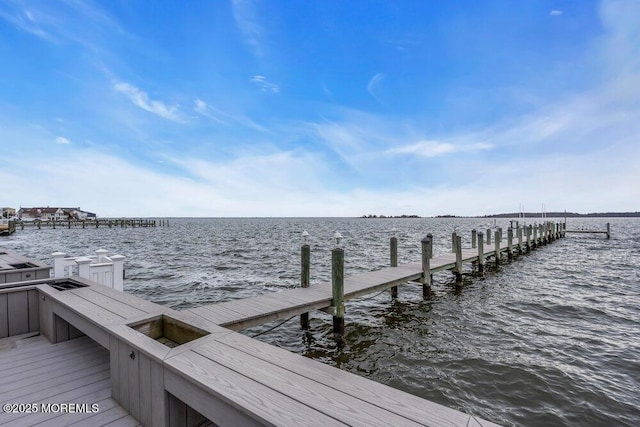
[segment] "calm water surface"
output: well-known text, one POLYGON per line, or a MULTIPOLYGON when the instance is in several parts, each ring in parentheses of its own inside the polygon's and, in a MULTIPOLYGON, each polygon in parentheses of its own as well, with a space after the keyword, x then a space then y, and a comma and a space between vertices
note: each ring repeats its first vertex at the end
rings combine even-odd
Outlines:
MULTIPOLYGON (((600 235, 573 235, 489 271, 484 278, 476 277, 468 265, 463 288, 456 292, 449 271, 434 275, 434 299, 423 302, 419 286, 401 286, 398 300, 391 301, 388 291, 347 303, 346 346, 338 349, 331 337, 331 316, 313 312, 310 332, 301 331, 296 318, 263 335, 259 339, 436 402, 505 425, 640 426, 640 219, 588 219, 568 219, 569 228, 604 228, 607 221, 612 223, 612 237, 609 241, 600 235)), ((308 230, 312 249, 312 284, 330 279, 331 236, 339 230, 345 238, 346 275, 388 266, 391 229, 397 229, 400 263, 420 261, 420 240, 427 233, 435 234, 435 254, 449 250, 451 231, 458 230, 470 246, 470 229, 494 227, 494 219, 309 219, 182 219, 171 219, 169 228, 27 229, 0 240, 0 245, 20 254, 52 264, 50 253, 61 250, 71 255, 86 255, 100 247, 127 257, 125 291, 177 309, 246 297, 298 286, 300 233, 308 230)), ((243 331, 250 336, 265 331, 278 323, 243 331)), ((497 220, 497 226, 508 227, 507 220, 497 220)))

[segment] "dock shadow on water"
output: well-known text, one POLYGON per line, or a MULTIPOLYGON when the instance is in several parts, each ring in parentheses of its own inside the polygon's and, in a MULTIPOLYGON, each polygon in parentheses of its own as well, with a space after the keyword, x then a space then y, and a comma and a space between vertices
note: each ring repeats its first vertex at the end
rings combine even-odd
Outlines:
MULTIPOLYGON (((612 426, 640 426, 640 240, 640 219, 575 219, 574 227, 601 228, 607 222, 612 222, 612 239, 576 234, 493 268, 490 263, 483 277, 465 269, 462 286, 457 288, 449 272, 434 274, 433 299, 424 302, 420 285, 400 286, 397 301, 385 292, 368 299, 347 301, 344 346, 338 346, 333 337, 331 316, 318 312, 311 313, 310 331, 302 331, 297 317, 262 335, 258 339, 456 409, 505 425, 612 426)), ((397 229, 399 264, 420 261, 420 239, 433 232, 436 252, 446 252, 454 226, 468 240, 472 228, 487 228, 486 219, 273 219, 174 219, 169 228, 116 230, 20 230, 1 243, 10 250, 50 263, 50 253, 61 250, 77 256, 100 246, 127 256, 125 291, 174 307, 188 307, 273 292, 299 285, 299 234, 306 229, 312 237, 311 285, 330 279, 330 238, 337 229, 345 236, 345 275, 369 271, 388 265, 390 229, 397 229)), ((275 326, 277 322, 243 332, 250 336, 275 326)))

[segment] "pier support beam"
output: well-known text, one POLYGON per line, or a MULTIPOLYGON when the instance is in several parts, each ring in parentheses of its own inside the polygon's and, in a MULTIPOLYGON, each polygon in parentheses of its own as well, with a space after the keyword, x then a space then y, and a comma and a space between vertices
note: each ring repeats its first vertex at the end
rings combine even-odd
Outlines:
POLYGON ((478 232, 478 270, 479 274, 484 275, 485 260, 484 257, 484 240, 483 238, 484 236, 482 232, 478 232))
MULTIPOLYGON (((396 236, 392 236, 390 239, 390 267, 398 267, 398 241, 396 236)), ((391 296, 394 300, 398 295, 398 286, 392 286, 391 289, 391 296)))
POLYGON ((332 250, 332 305, 335 310, 333 317, 333 327, 334 337, 339 341, 341 341, 344 334, 344 316, 345 312, 344 299, 344 250, 338 247, 332 250))
POLYGON ((523 237, 522 228, 518 226, 517 228, 518 248, 518 253, 520 256, 523 252, 523 246, 522 241, 523 243, 523 237))
MULTIPOLYGON (((309 234, 304 230, 302 234, 304 242, 301 248, 301 288, 308 288, 310 283, 310 246, 305 242, 309 234)), ((309 313, 307 312, 300 315, 300 325, 303 330, 309 330, 309 313)))
POLYGON ((428 234, 421 242, 422 250, 422 279, 423 295, 423 299, 430 300, 432 296, 431 285, 432 279, 430 267, 430 260, 433 255, 433 238, 432 234, 428 234))
POLYGON ((513 259, 513 230, 510 226, 507 230, 507 239, 508 249, 507 251, 508 259, 511 260, 513 259))
POLYGON ((455 241, 456 243, 455 247, 456 261, 456 266, 454 271, 455 277, 456 286, 458 287, 462 286, 462 273, 463 269, 461 241, 461 236, 456 235, 455 241))

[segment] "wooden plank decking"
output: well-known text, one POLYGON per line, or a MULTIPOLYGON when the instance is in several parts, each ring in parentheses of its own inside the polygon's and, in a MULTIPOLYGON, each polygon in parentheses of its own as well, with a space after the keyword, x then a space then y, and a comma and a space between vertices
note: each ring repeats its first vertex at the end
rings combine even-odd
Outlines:
POLYGON ((80 338, 52 345, 45 337, 37 335, 21 339, 11 338, 0 340, 0 395, 3 405, 12 403, 33 405, 37 413, 14 413, 0 412, 0 425, 15 426, 60 426, 81 425, 101 426, 105 425, 118 426, 139 426, 139 422, 132 417, 111 398, 111 385, 109 371, 109 352, 87 337, 80 338), (56 404, 98 404, 97 412, 88 411, 72 413, 63 413, 59 411, 43 412, 42 404, 52 404, 52 408, 57 409, 56 404))

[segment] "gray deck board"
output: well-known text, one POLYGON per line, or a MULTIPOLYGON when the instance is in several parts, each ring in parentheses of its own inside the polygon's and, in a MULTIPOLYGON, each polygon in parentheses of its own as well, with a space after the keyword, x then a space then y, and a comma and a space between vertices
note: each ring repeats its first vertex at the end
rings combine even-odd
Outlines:
POLYGON ((214 362, 267 387, 302 404, 319 412, 340 420, 350 425, 370 426, 377 425, 385 426, 394 425, 421 425, 402 416, 376 406, 350 395, 273 364, 272 361, 265 361, 231 347, 223 347, 216 343, 199 346, 194 352, 214 362))
POLYGON ((108 351, 86 337, 76 339, 52 345, 44 336, 36 336, 17 341, 15 346, 0 351, 0 369, 4 369, 0 375, 0 393, 3 403, 55 403, 100 404, 98 413, 48 413, 16 414, 0 412, 0 425, 18 425, 67 426, 72 424, 98 426, 114 422, 118 425, 139 425, 139 423, 125 411, 110 397, 111 387, 109 376, 109 358, 108 351), (28 354, 27 365, 14 363, 20 360, 20 354, 28 354), (41 367, 32 369, 32 365, 41 367))
MULTIPOLYGON (((285 350, 267 344, 240 334, 231 334, 218 338, 218 342, 265 361, 291 372, 331 388, 339 388, 337 392, 345 394, 422 424, 429 419, 429 425, 436 426, 471 425, 473 417, 436 403, 425 400, 379 383, 374 383, 364 378, 326 365, 307 358, 302 358, 285 350)), ((489 426, 496 426, 490 422, 482 421, 482 425, 489 426)))

